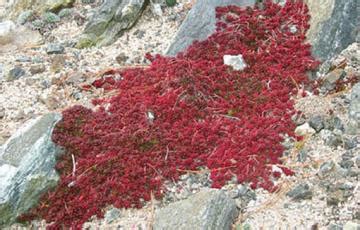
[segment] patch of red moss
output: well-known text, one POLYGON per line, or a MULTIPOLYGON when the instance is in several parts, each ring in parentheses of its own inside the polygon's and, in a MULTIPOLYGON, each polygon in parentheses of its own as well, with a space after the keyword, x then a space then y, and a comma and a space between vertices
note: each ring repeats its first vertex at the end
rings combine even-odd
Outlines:
MULTIPOLYGON (((61 176, 60 182, 56 189, 44 195, 39 205, 22 218, 42 218, 53 225, 48 228, 72 227, 77 229, 93 215, 102 217, 104 208, 112 203, 117 208, 142 207, 144 201, 149 201, 152 191, 158 199, 164 194, 163 181, 168 180, 177 180, 184 170, 195 170, 205 166, 211 171, 212 187, 219 188, 233 177, 237 177, 238 183, 249 182, 253 188, 262 187, 271 191, 275 189, 272 180, 280 175, 271 171, 272 165, 282 163, 280 159, 284 150, 281 144, 284 133, 293 136, 295 126, 290 117, 296 113, 290 96, 296 92, 298 83, 309 84, 306 72, 315 69, 318 64, 311 56, 310 45, 304 43, 309 18, 307 6, 300 1, 289 1, 282 7, 267 1, 263 10, 257 7, 244 9, 234 6, 222 7, 215 9, 218 20, 216 32, 203 42, 196 42, 184 52, 175 57, 147 56, 153 61, 149 68, 114 70, 112 74, 121 74, 121 79, 104 78, 96 82, 96 87, 117 90, 119 94, 109 99, 102 99, 95 102, 101 106, 96 112, 78 105, 63 112, 63 118, 57 125, 53 134, 53 141, 67 150, 56 166, 61 176), (223 56, 242 54, 248 67, 242 71, 235 71, 229 66, 223 65, 223 56), (290 26, 296 26, 297 32, 291 33, 290 26), (73 156, 76 162, 76 170, 73 174, 73 156)), ((292 170, 282 167, 283 173, 292 174, 292 170)))

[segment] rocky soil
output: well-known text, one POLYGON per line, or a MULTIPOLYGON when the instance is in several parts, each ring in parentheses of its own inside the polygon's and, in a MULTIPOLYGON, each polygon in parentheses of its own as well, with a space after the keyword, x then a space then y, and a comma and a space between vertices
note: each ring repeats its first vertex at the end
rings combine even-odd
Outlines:
MULTIPOLYGON (((166 186, 169 191, 162 201, 153 200, 140 210, 119 210, 109 206, 104 219, 93 219, 84 225, 84 229, 152 229, 163 229, 162 221, 167 218, 176 226, 176 222, 169 213, 181 219, 186 218, 186 211, 181 211, 183 207, 195 208, 194 203, 211 211, 226 205, 229 215, 236 214, 234 229, 327 229, 331 230, 346 229, 360 229, 360 128, 356 122, 360 119, 360 83, 352 87, 349 83, 338 89, 337 84, 340 80, 353 79, 360 80, 360 44, 354 41, 345 50, 324 62, 316 76, 323 81, 319 95, 299 96, 295 98, 296 108, 303 113, 294 119, 298 125, 296 132, 304 136, 302 142, 288 139, 284 144, 288 150, 284 153, 284 165, 288 166, 297 173, 293 176, 283 176, 278 182, 279 190, 273 194, 261 189, 253 191, 246 185, 240 185, 230 182, 217 194, 206 192, 211 185, 208 171, 188 172, 178 183, 169 182, 166 186), (200 192, 205 192, 203 196, 220 206, 212 207, 206 199, 200 201, 195 196, 200 192)), ((6 41, 0 28, 0 147, 27 121, 50 112, 60 112, 68 106, 79 104, 91 107, 91 99, 108 96, 105 92, 99 89, 84 90, 81 85, 90 83, 108 69, 148 65, 143 55, 148 52, 166 54, 181 24, 194 3, 190 0, 178 0, 174 7, 155 8, 148 6, 144 11, 135 26, 128 30, 114 43, 108 46, 80 49, 76 48, 76 43, 85 27, 87 21, 95 12, 101 1, 83 1, 75 1, 74 6, 39 21, 42 16, 25 17, 26 10, 18 16, 15 24, 9 24, 12 32, 11 41, 6 41)), ((31 226, 13 225, 7 229, 40 229, 45 227, 45 223, 34 221, 31 226)), ((0 13, 7 10, 0 0, 0 13)))

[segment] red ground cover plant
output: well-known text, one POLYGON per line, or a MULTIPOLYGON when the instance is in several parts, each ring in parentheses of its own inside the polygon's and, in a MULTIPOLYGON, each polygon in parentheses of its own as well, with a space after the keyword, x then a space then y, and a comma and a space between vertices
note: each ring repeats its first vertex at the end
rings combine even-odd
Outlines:
MULTIPOLYGON (((291 95, 297 92, 297 84, 308 84, 307 71, 314 70, 319 63, 311 57, 310 46, 304 43, 309 18, 307 6, 300 1, 288 1, 283 7, 266 0, 265 6, 245 9, 234 6, 216 8, 217 31, 205 41, 195 42, 184 52, 175 57, 147 56, 153 63, 147 68, 113 70, 111 74, 120 74, 122 78, 114 80, 107 77, 95 82, 96 86, 119 91, 115 97, 94 101, 100 107, 95 111, 79 106, 72 107, 63 112, 63 118, 57 125, 53 134, 53 142, 65 148, 66 152, 59 160, 56 167, 61 176, 60 184, 42 197, 39 206, 31 210, 23 219, 42 218, 51 224, 49 230, 64 227, 80 228, 93 214, 102 217, 104 208, 111 204, 119 208, 140 207, 149 200, 152 192, 160 199, 165 190, 162 183, 166 180, 177 180, 184 170, 197 170, 201 167, 206 167, 211 171, 212 187, 219 188, 235 175, 239 183, 248 182, 252 188, 260 187, 273 191, 275 187, 272 181, 280 175, 271 171, 272 165, 282 163, 280 159, 284 150, 281 144, 284 133, 293 136, 295 126, 291 120, 294 110, 291 95), (236 71, 222 63, 225 54, 232 55, 242 54, 248 67, 242 71, 236 71), (77 165, 74 172, 74 159, 77 165)), ((284 174, 292 174, 292 170, 282 167, 284 174)))

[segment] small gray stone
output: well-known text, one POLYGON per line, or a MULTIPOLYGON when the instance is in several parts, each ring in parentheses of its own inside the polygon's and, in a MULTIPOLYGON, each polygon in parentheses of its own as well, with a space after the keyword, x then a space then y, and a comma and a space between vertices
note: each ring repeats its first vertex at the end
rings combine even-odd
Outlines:
POLYGON ((332 161, 328 161, 330 162, 324 162, 320 167, 318 174, 321 178, 328 176, 335 168, 335 163, 332 161))
POLYGON ((357 142, 356 138, 346 138, 345 136, 344 141, 344 147, 347 151, 348 150, 355 148, 357 146, 357 142))
POLYGON ((295 200, 311 199, 313 194, 311 190, 309 185, 305 183, 306 184, 300 184, 296 186, 293 190, 289 191, 286 195, 294 199, 295 200))
POLYGON ((20 78, 26 74, 25 70, 20 67, 16 67, 12 69, 11 69, 7 75, 6 78, 7 81, 11 81, 16 80, 20 78))
POLYGON ((82 94, 79 92, 75 92, 71 94, 75 99, 76 100, 78 101, 79 100, 82 98, 82 94))
POLYGON ((16 58, 16 61, 19 62, 31 62, 32 60, 30 57, 26 56, 20 56, 16 58))
POLYGON ((339 164, 342 168, 349 169, 353 167, 354 166, 354 162, 351 160, 342 160, 339 164))
POLYGON ((126 54, 122 52, 123 53, 121 53, 115 58, 118 64, 119 63, 121 65, 125 64, 126 62, 129 58, 126 54))
POLYGON ((231 198, 234 199, 238 198, 240 195, 239 190, 237 189, 233 189, 228 192, 228 193, 231 198))
POLYGON ((328 196, 326 200, 327 205, 330 206, 337 206, 341 201, 339 195, 333 194, 332 194, 328 196))
POLYGON ((64 53, 65 49, 62 45, 55 43, 51 43, 50 45, 49 43, 46 49, 47 54, 60 54, 64 53))
POLYGON ((31 65, 31 66, 29 70, 32 75, 38 74, 43 72, 47 69, 46 68, 44 64, 34 64, 36 65, 31 65))
POLYGON ((36 56, 32 58, 32 62, 35 63, 43 63, 44 62, 43 58, 36 56))
POLYGON ((166 207, 155 211, 155 220, 153 226, 153 230, 178 229, 190 229, 194 230, 211 229, 230 229, 232 224, 238 213, 235 201, 226 196, 226 195, 223 191, 214 189, 206 189, 192 196, 185 200, 179 201, 171 204, 166 207))
POLYGON ((360 168, 360 155, 358 156, 357 156, 355 161, 358 168, 360 168))
POLYGON ((108 224, 112 223, 115 220, 120 217, 121 211, 119 209, 115 208, 111 208, 110 210, 106 211, 105 215, 104 216, 105 222, 108 224))
POLYGON ((322 116, 314 116, 316 117, 312 117, 309 121, 309 125, 313 128, 314 128, 316 132, 317 132, 321 131, 324 127, 324 120, 322 116))
POLYGON ((137 38, 142 39, 144 36, 146 32, 142 30, 137 30, 134 32, 134 36, 135 34, 137 38))

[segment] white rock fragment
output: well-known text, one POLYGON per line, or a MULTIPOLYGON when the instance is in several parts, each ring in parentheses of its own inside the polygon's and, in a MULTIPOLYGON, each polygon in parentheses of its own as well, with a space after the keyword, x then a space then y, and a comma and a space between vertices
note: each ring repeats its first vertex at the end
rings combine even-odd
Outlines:
POLYGON ((246 68, 247 66, 244 60, 242 55, 240 54, 238 55, 225 55, 223 56, 224 64, 227 65, 231 66, 235 69, 233 70, 242 70, 246 68))
POLYGON ((316 131, 311 127, 310 126, 308 123, 304 123, 303 125, 299 126, 295 129, 295 134, 300 136, 311 135, 316 133, 316 131))
POLYGON ((154 121, 155 117, 155 115, 152 111, 148 111, 146 115, 147 115, 147 118, 150 123, 152 123, 154 121))
POLYGON ((9 43, 12 39, 14 31, 16 27, 14 23, 15 22, 9 21, 3 21, 5 22, 0 22, 0 44, 5 44, 9 43))
POLYGON ((152 3, 151 1, 151 10, 153 14, 159 17, 162 17, 163 16, 163 12, 161 8, 161 5, 157 3, 152 3))
POLYGON ((294 34, 298 31, 297 26, 295 25, 291 25, 289 28, 290 32, 294 34))

